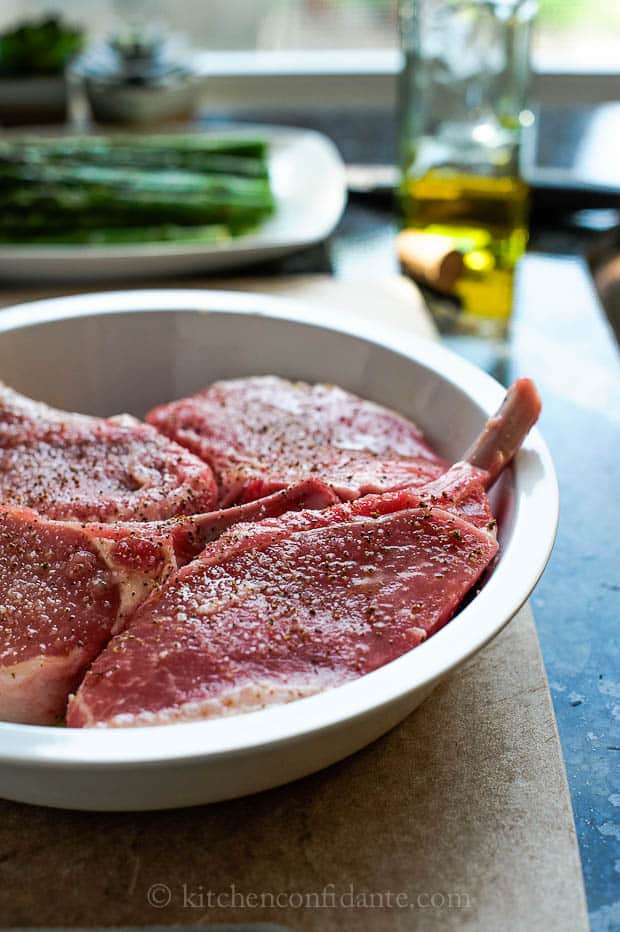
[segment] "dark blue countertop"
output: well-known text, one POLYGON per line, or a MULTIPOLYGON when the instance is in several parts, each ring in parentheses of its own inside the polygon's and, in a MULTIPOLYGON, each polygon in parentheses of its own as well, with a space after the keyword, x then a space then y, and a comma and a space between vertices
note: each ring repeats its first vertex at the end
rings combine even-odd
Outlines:
POLYGON ((555 459, 561 490, 560 526, 554 553, 532 601, 558 723, 576 821, 593 932, 620 928, 620 506, 617 487, 620 476, 620 373, 616 343, 595 296, 587 270, 579 259, 533 254, 523 261, 516 298, 516 317, 509 349, 509 376, 529 373, 540 386, 544 407, 540 426, 555 459))

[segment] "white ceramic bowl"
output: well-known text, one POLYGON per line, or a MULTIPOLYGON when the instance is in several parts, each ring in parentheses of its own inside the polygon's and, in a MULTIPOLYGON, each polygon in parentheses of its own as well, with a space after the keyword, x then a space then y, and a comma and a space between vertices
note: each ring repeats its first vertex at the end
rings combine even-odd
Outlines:
MULTIPOLYGON (((332 312, 266 296, 190 290, 149 290, 86 295, 35 302, 0 312, 0 378, 21 391, 60 407, 102 415, 126 411, 140 415, 154 405, 192 392, 219 378, 262 373, 335 382, 363 396, 388 405, 413 418, 448 459, 457 459, 502 399, 503 389, 492 378, 435 344, 406 333, 367 324, 341 325, 332 312)), ((406 655, 357 681, 291 704, 218 720, 138 729, 85 730, 0 724, 0 796, 58 807, 111 810, 177 807, 229 798, 271 787, 313 772, 361 748, 395 725, 429 695, 435 684, 495 636, 529 596, 545 566, 553 543, 558 515, 558 489, 550 455, 537 430, 531 432, 504 483, 500 520, 502 549, 498 565, 480 594, 439 633, 406 655)))

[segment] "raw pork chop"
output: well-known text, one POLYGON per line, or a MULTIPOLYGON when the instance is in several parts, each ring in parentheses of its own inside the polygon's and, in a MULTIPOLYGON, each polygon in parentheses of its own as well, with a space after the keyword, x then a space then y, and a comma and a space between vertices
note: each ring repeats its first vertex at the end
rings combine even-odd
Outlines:
POLYGON ((120 631, 135 608, 174 571, 236 521, 257 521, 267 516, 279 515, 291 508, 323 508, 337 500, 331 491, 315 480, 244 506, 189 518, 157 522, 124 522, 113 524, 83 524, 55 521, 38 515, 30 509, 0 505, 0 719, 35 724, 51 724, 64 714, 68 695, 77 686, 85 670, 115 632, 120 631))
POLYGON ((59 411, 24 397, 0 384, 0 498, 3 502, 31 508, 48 517, 83 521, 152 520, 207 511, 216 504, 216 487, 210 468, 189 452, 148 426, 127 415, 106 419, 59 411))
POLYGON ((505 403, 469 452, 469 462, 456 464, 449 473, 419 489, 372 495, 319 512, 303 511, 252 525, 237 525, 204 550, 197 559, 179 571, 138 609, 125 633, 115 638, 93 665, 69 704, 67 720, 70 726, 119 726, 168 723, 248 710, 309 695, 371 671, 410 650, 444 625, 493 559, 498 549, 484 491, 514 454, 539 413, 540 403, 532 383, 523 379, 510 389, 505 403))
POLYGON ((218 483, 221 507, 257 498, 310 476, 317 476, 333 487, 341 500, 349 500, 368 493, 421 485, 445 471, 448 464, 433 452, 416 426, 398 414, 331 385, 290 382, 271 375, 218 382, 196 395, 155 409, 147 415, 147 420, 160 431, 198 455, 212 467, 218 483))

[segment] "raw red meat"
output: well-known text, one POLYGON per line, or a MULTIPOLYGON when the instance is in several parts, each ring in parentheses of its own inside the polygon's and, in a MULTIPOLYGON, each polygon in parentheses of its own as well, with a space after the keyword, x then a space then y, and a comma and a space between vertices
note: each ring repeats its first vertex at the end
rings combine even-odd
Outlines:
POLYGON ((212 471, 205 463, 152 428, 126 415, 105 419, 59 411, 21 396, 6 386, 0 385, 0 501, 29 508, 52 518, 85 521, 152 520, 207 511, 217 503, 217 493, 212 471))
POLYGON ((165 551, 154 543, 142 542, 142 553, 132 552, 120 543, 122 567, 115 566, 111 547, 106 554, 86 528, 41 517, 31 510, 9 506, 0 507, 0 719, 35 724, 51 724, 63 714, 69 692, 77 686, 87 666, 104 646, 113 632, 122 626, 122 619, 167 571, 165 551))
POLYGON ((419 486, 445 471, 449 465, 431 449, 418 428, 400 415, 331 385, 290 382, 272 375, 219 382, 192 397, 156 408, 147 415, 147 420, 160 431, 198 455, 213 468, 218 484, 221 506, 258 498, 311 476, 316 476, 332 486, 342 500, 349 500, 365 494, 398 488, 419 486))
POLYGON ((336 494, 318 479, 310 479, 260 499, 240 505, 203 514, 175 518, 157 522, 120 522, 83 525, 101 541, 122 541, 129 540, 165 541, 170 548, 176 563, 175 569, 182 566, 200 553, 206 545, 214 541, 226 530, 239 523, 252 525, 265 519, 277 517, 289 511, 304 509, 308 510, 323 509, 338 502, 336 494))
POLYGON ((181 519, 156 522, 124 522, 113 524, 84 524, 56 521, 37 515, 33 510, 0 505, 0 720, 39 724, 53 723, 64 714, 69 693, 76 688, 88 666, 113 634, 121 630, 138 605, 157 587, 205 545, 237 521, 256 521, 266 516, 281 514, 289 508, 322 508, 336 501, 334 494, 315 479, 296 488, 280 492, 266 499, 223 511, 181 519))
POLYGON ((232 528, 176 574, 138 609, 127 628, 97 659, 69 704, 67 721, 70 726, 120 726, 174 722, 248 710, 308 695, 367 673, 412 649, 444 625, 496 555, 497 545, 484 491, 511 458, 538 415, 540 404, 532 384, 523 379, 510 389, 505 403, 468 454, 469 459, 422 488, 369 496, 319 512, 303 511, 252 525, 242 524, 232 528))
POLYGON ((497 544, 487 533, 438 509, 405 509, 380 518, 359 519, 278 537, 272 543, 255 541, 237 552, 219 552, 216 564, 203 557, 178 572, 159 595, 137 612, 128 628, 96 661, 68 708, 69 726, 155 724, 234 712, 307 695, 366 673, 410 650, 445 623, 497 551, 497 544))

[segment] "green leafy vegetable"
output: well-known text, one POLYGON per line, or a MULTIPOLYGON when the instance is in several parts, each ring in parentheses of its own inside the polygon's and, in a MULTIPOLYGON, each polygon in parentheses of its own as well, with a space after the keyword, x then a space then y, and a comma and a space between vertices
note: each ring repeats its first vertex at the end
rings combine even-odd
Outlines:
POLYGON ((52 16, 33 23, 24 23, 13 29, 0 34, 0 75, 10 76, 61 74, 68 61, 82 49, 83 36, 80 30, 65 25, 56 17, 52 16))

